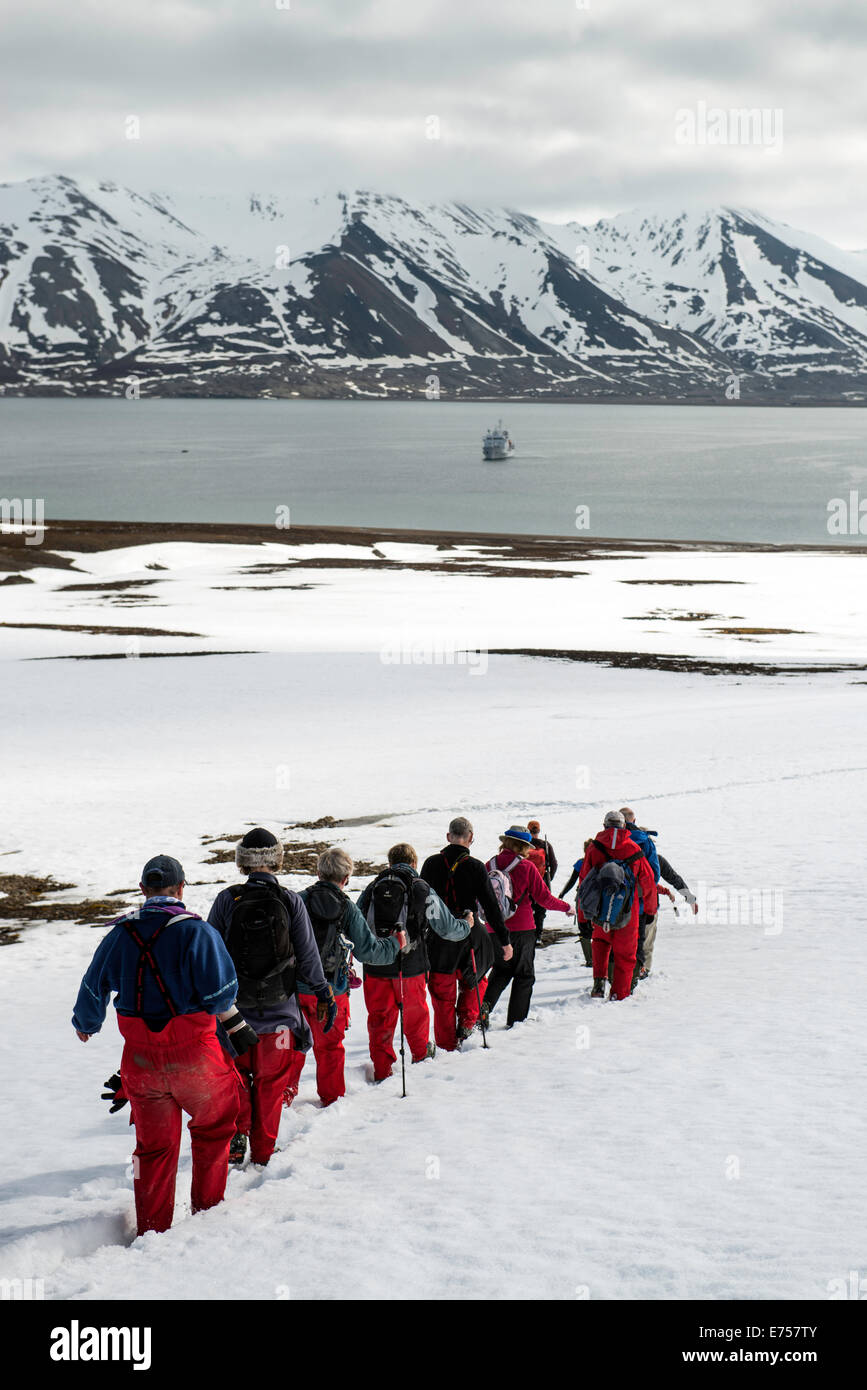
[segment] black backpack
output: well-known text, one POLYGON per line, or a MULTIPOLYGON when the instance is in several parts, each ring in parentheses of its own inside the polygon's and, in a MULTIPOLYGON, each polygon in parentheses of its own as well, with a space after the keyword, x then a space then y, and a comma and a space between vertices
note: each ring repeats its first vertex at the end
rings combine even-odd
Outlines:
POLYGON ((341 993, 348 981, 350 948, 341 936, 350 901, 337 886, 319 879, 305 896, 305 902, 327 981, 341 993))
POLYGON ((274 884, 252 881, 231 888, 234 906, 225 944, 237 970, 239 987, 236 1003, 241 1010, 256 1009, 261 1012, 265 1006, 286 1002, 296 990, 295 957, 290 931, 288 910, 280 888, 274 884))
POLYGON ((397 931, 405 931, 411 939, 418 940, 419 933, 412 902, 412 886, 414 879, 396 869, 390 868, 382 872, 373 882, 367 912, 367 921, 374 933, 381 938, 390 936, 397 931))

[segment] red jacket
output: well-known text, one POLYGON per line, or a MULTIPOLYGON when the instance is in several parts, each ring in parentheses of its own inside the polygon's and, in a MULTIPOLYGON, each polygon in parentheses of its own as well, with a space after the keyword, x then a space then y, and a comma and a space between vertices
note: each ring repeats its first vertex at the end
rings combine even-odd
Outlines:
MULTIPOLYGON (((652 868, 640 848, 625 828, 609 827, 600 832, 595 838, 609 849, 613 858, 621 860, 637 853, 642 856, 632 865, 636 880, 636 890, 633 897, 630 929, 637 928, 639 919, 639 899, 643 901, 643 911, 648 916, 656 915, 658 904, 657 888, 652 868)), ((592 867, 603 865, 606 861, 600 850, 591 842, 585 854, 579 876, 579 883, 584 879, 592 867)), ((579 907, 579 922, 586 920, 579 907)))
POLYGON ((517 905, 515 913, 506 922, 509 931, 535 931, 535 923, 532 910, 533 901, 549 910, 569 912, 572 905, 555 897, 551 894, 535 866, 527 859, 521 859, 510 871, 509 866, 518 857, 510 850, 504 850, 487 862, 489 866, 508 871, 512 883, 514 899, 517 905))

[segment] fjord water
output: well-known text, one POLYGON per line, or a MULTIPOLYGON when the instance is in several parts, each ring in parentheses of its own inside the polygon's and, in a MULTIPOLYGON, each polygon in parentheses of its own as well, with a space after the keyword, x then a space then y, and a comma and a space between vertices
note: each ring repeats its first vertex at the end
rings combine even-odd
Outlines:
POLYGON ((274 523, 278 508, 289 508, 292 523, 409 528, 490 533, 826 544, 863 542, 863 537, 828 535, 828 502, 860 488, 867 497, 867 411, 856 409, 754 408, 732 403, 718 407, 357 401, 138 400, 6 398, 0 402, 0 492, 4 498, 44 498, 46 519, 274 523), (484 463, 481 454, 481 435, 501 416, 517 444, 516 454, 505 463, 484 463), (589 507, 589 526, 576 528, 578 507, 589 507))

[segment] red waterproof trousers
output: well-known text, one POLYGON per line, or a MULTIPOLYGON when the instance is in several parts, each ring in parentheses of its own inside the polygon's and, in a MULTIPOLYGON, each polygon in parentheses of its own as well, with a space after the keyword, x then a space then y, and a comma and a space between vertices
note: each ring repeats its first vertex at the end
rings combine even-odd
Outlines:
MULTIPOLYGON (((447 973, 431 972, 428 983, 434 1014, 434 1035, 437 1046, 445 1050, 455 1050, 457 1046, 456 1027, 457 1022, 469 1032, 479 1019, 479 1006, 475 983, 467 988, 459 971, 447 973)), ((484 999, 488 979, 482 979, 479 985, 479 996, 484 999)))
POLYGON ((183 1111, 188 1112, 192 1152, 192 1212, 212 1207, 222 1200, 227 1180, 229 1147, 238 1111, 238 1088, 234 1068, 217 1039, 214 1016, 201 1011, 172 1018, 161 1032, 151 1032, 142 1019, 118 1015, 118 1025, 125 1042, 120 1070, 124 1091, 129 1100, 136 1133, 134 1187, 138 1234, 166 1231, 172 1224, 183 1111))
MULTIPOLYGON (((299 994, 298 999, 303 1013, 309 1024, 313 1039, 313 1051, 316 1063, 317 1092, 324 1107, 345 1095, 344 1067, 345 1063, 344 1038, 350 1015, 348 993, 334 996, 337 1007, 337 1017, 330 1031, 326 1034, 317 1017, 318 1000, 315 995, 299 994)), ((297 1093, 298 1084, 306 1059, 306 1053, 297 1050, 292 1053, 290 1069, 287 1080, 288 1089, 297 1093)))
POLYGON ((260 1034, 258 1044, 245 1053, 235 1058, 235 1064, 240 1082, 241 1096, 237 1127, 238 1131, 249 1135, 251 1163, 266 1164, 274 1152, 293 1053, 293 1039, 291 1030, 287 1027, 277 1032, 260 1034))
MULTIPOLYGON (((398 1023, 401 992, 401 978, 375 977, 366 974, 364 980, 364 995, 368 1013, 368 1027, 370 1054, 373 1062, 375 1080, 382 1080, 390 1076, 395 1062, 394 1035, 398 1023)), ((405 1040, 414 1061, 423 1061, 429 1041, 430 1021, 426 995, 425 976, 421 974, 404 979, 402 983, 405 1040)))
POLYGON ((606 979, 608 974, 609 956, 613 952, 614 968, 611 998, 620 1000, 629 998, 636 961, 638 941, 638 919, 635 923, 612 932, 597 925, 593 927, 592 950, 594 979, 606 979))

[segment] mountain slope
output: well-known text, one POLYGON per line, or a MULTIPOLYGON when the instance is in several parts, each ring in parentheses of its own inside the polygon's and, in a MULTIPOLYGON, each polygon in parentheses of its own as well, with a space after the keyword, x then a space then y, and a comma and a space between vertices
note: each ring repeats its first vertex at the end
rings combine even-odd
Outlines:
POLYGON ((418 204, 365 191, 307 200, 134 193, 113 183, 50 177, 0 187, 0 379, 11 392, 115 393, 135 377, 143 394, 324 395, 418 395, 433 385, 445 397, 492 396, 721 401, 732 371, 749 374, 744 394, 775 399, 806 391, 858 393, 867 374, 867 267, 862 260, 754 215, 726 211, 664 218, 628 214, 591 228, 546 225, 518 211, 418 204), (576 244, 589 248, 589 268, 576 253, 576 244))
POLYGON ((642 313, 688 332, 711 344, 747 370, 786 376, 808 372, 864 372, 867 368, 867 273, 863 259, 756 213, 723 208, 695 213, 681 212, 670 216, 627 213, 588 229, 570 226, 570 234, 583 235, 590 248, 590 267, 601 284, 642 313))

